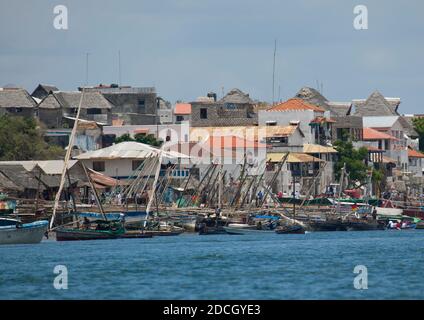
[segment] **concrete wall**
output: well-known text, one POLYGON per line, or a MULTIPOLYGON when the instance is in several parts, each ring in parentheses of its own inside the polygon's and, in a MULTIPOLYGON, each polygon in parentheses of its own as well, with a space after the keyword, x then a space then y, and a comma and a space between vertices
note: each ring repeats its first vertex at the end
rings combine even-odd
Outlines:
POLYGON ((62 110, 59 108, 57 109, 39 108, 38 113, 38 117, 41 122, 46 125, 48 129, 57 128, 61 128, 62 126, 62 110))
POLYGON ((213 102, 192 102, 191 126, 196 127, 225 126, 252 125, 257 124, 257 114, 254 113, 252 104, 232 104, 213 102), (207 118, 202 120, 201 114, 201 109, 207 109, 207 118))

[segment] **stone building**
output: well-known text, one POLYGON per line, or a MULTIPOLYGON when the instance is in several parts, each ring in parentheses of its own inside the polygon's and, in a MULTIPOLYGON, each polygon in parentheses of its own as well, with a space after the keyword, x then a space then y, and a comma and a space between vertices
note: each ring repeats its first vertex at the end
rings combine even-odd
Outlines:
POLYGON ((31 97, 27 91, 21 88, 0 88, 0 115, 7 114, 15 116, 34 117, 36 114, 36 104, 35 100, 31 97))
POLYGON ((257 115, 254 111, 255 102, 250 99, 249 95, 244 93, 238 89, 233 89, 225 96, 220 100, 216 102, 216 94, 209 94, 207 98, 203 98, 191 103, 191 126, 196 127, 225 126, 243 126, 256 125, 258 121, 257 115))
POLYGON ((362 119, 360 115, 353 115, 352 112, 353 102, 340 102, 330 101, 315 89, 307 87, 302 87, 295 97, 303 100, 320 107, 329 113, 330 118, 333 120, 331 141, 347 139, 349 138, 355 140, 362 140, 362 119))
MULTIPOLYGON (((48 129, 55 128, 62 128, 64 123, 63 118, 68 117, 72 118, 75 117, 81 98, 81 92, 73 92, 57 91, 51 93, 40 102, 38 106, 38 116, 40 121, 46 125, 48 129)), ((104 124, 111 124, 112 120, 111 113, 112 106, 110 102, 103 97, 103 95, 97 92, 85 92, 84 95, 81 106, 80 119, 88 120, 98 122, 104 124)))
POLYGON ((113 119, 118 119, 123 120, 125 125, 148 125, 157 123, 158 98, 154 87, 142 87, 120 86, 113 84, 109 86, 100 84, 99 86, 84 89, 88 92, 100 92, 112 105, 111 113, 113 119))

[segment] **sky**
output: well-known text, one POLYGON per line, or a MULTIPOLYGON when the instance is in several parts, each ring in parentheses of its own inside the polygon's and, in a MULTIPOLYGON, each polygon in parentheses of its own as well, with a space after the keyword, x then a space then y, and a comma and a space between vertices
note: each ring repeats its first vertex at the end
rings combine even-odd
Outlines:
POLYGON ((339 101, 366 98, 377 89, 386 97, 400 97, 402 101, 399 109, 401 113, 423 113, 422 92, 424 81, 424 2, 420 0, 401 1, 389 0, 308 0, 286 1, 278 0, 122 0, 116 1, 48 0, 0 0, 0 87, 10 83, 22 86, 31 92, 38 83, 52 84, 63 90, 73 90, 86 83, 86 58, 88 52, 88 85, 119 83, 118 51, 121 57, 121 85, 154 86, 160 96, 170 101, 191 101, 212 91, 220 96, 233 88, 239 88, 255 99, 272 102, 274 40, 277 41, 275 65, 274 99, 285 100, 295 95, 302 86, 322 87, 322 94, 330 100, 339 101), (356 15, 353 8, 358 5, 365 5, 368 10, 368 30, 355 30, 353 23, 356 15), (68 30, 57 30, 53 24, 56 15, 53 10, 59 4, 68 8, 68 30))

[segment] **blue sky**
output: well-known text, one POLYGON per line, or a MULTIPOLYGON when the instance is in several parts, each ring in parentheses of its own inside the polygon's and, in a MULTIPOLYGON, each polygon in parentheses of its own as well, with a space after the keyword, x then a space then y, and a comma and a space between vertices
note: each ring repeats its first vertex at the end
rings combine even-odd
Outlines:
POLYGON ((86 53, 89 52, 89 85, 118 82, 118 50, 121 54, 122 84, 137 86, 155 86, 159 94, 172 102, 179 100, 191 101, 213 90, 220 96, 223 88, 225 92, 235 87, 249 93, 253 99, 272 101, 272 70, 274 39, 277 39, 276 76, 276 96, 280 86, 281 100, 291 97, 303 86, 317 87, 317 81, 323 84, 323 93, 329 100, 344 101, 367 97, 376 89, 384 95, 403 99, 399 110, 404 113, 424 113, 421 96, 423 87, 424 29, 424 1, 412 1, 372 0, 368 1, 310 0, 287 1, 267 0, 167 0, 155 1, 137 0, 104 1, 56 0, 0 0, 0 86, 10 83, 21 85, 32 91, 38 83, 54 84, 63 90, 73 90, 86 82, 86 53), (360 3, 368 7, 369 29, 358 31, 353 28, 353 8, 360 3), (68 7, 69 30, 56 30, 53 26, 53 7, 61 4, 68 7))

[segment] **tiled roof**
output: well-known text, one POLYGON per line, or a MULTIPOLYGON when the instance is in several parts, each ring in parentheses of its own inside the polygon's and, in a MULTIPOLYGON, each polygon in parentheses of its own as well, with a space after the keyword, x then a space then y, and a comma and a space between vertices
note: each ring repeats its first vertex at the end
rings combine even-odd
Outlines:
POLYGON ((410 148, 408 148, 408 157, 413 158, 424 158, 424 154, 420 152, 410 148))
POLYGON ((364 129, 363 127, 363 140, 398 140, 398 139, 388 134, 378 131, 374 129, 365 127, 364 129))
POLYGON ((326 111, 322 108, 315 105, 310 104, 299 98, 294 98, 287 100, 288 101, 273 106, 266 111, 282 111, 301 110, 311 110, 320 112, 324 112, 326 111))
POLYGON ((191 104, 187 103, 177 103, 175 106, 174 114, 177 115, 186 115, 191 114, 192 110, 191 104))

